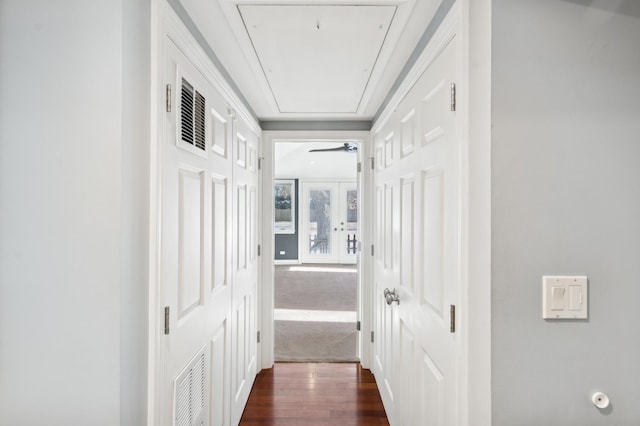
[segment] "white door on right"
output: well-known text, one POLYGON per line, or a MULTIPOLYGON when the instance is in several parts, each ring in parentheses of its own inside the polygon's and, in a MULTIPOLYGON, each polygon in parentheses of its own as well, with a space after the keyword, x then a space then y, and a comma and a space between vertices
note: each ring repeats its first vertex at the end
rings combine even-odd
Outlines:
POLYGON ((460 185, 460 145, 455 112, 451 111, 451 88, 456 76, 458 51, 455 36, 436 57, 384 126, 374 136, 375 167, 374 172, 375 201, 374 226, 375 315, 374 372, 392 425, 433 425, 450 426, 456 424, 459 336, 452 331, 452 307, 459 304, 460 261, 459 257, 460 217, 459 211, 460 185), (385 289, 396 292, 385 297, 385 289), (400 302, 393 301, 396 294, 400 302))

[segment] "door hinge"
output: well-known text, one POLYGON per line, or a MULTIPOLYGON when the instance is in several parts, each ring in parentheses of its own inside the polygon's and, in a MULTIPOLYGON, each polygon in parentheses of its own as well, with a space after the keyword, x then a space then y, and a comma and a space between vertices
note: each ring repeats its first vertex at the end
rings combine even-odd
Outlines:
POLYGON ((371 248, 371 256, 374 256, 374 246, 372 243, 371 248))
POLYGON ((172 87, 171 84, 167 84, 166 87, 166 112, 171 112, 172 109, 171 96, 172 87))
POLYGON ((258 160, 258 170, 261 170, 263 157, 259 157, 258 160))
POLYGON ((371 331, 371 343, 374 343, 374 331, 371 331))
POLYGON ((257 248, 257 255, 260 256, 261 256, 261 245, 258 245, 257 248))
POLYGON ((258 331, 257 334, 257 343, 260 343, 260 331, 258 331))
POLYGON ((357 165, 357 171, 358 173, 362 171, 362 166, 361 162, 358 162, 357 165))
POLYGON ((169 336, 170 332, 170 308, 169 306, 165 306, 164 311, 164 334, 169 336))
POLYGON ((451 333, 455 333, 455 325, 456 309, 455 305, 450 305, 450 331, 451 333))
POLYGON ((356 324, 356 330, 359 331, 361 330, 361 321, 357 321, 356 324))
POLYGON ((370 157, 370 162, 371 170, 374 170, 375 163, 375 159, 374 157, 370 157))
POLYGON ((451 111, 454 112, 456 111, 456 85, 457 84, 453 83, 451 85, 451 111))

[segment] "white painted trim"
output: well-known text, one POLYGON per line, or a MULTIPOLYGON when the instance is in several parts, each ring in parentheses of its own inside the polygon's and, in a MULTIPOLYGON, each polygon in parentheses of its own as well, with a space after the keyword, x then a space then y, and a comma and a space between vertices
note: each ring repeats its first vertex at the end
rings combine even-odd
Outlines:
POLYGON ((274 260, 274 265, 298 265, 302 263, 298 260, 300 259, 278 259, 274 260))
POLYGON ((263 132, 262 147, 262 186, 261 190, 262 196, 262 230, 260 238, 262 242, 261 276, 262 280, 258 302, 259 307, 258 328, 261 333, 261 340, 259 348, 258 370, 272 367, 274 362, 274 332, 273 328, 274 314, 274 275, 275 237, 273 231, 273 225, 274 215, 272 206, 274 181, 274 155, 273 144, 267 132, 263 132))
POLYGON ((159 307, 161 302, 160 297, 160 235, 161 211, 161 172, 159 168, 162 160, 161 155, 162 151, 160 142, 164 136, 164 131, 161 118, 161 83, 164 71, 162 66, 165 62, 162 35, 162 0, 152 0, 151 8, 150 61, 151 84, 150 93, 150 128, 149 195, 149 281, 148 326, 147 413, 147 426, 152 426, 160 424, 162 403, 161 398, 161 388, 158 384, 162 383, 161 353, 160 349, 161 345, 159 333, 160 326, 159 307))
POLYGON ((370 132, 367 132, 367 137, 360 146, 361 148, 358 153, 361 171, 358 175, 358 186, 360 190, 360 207, 361 212, 359 217, 361 241, 361 249, 358 259, 360 268, 359 281, 361 294, 358 308, 361 324, 359 345, 360 353, 360 362, 363 368, 372 369, 372 362, 373 344, 370 338, 374 325, 373 320, 374 304, 373 259, 369 248, 373 242, 373 220, 374 204, 373 171, 370 166, 373 155, 372 141, 370 132))
POLYGON ((491 373, 491 0, 463 0, 461 6, 462 23, 461 40, 463 44, 463 80, 466 84, 459 89, 463 126, 463 140, 466 144, 466 180, 466 195, 463 214, 466 252, 462 253, 464 265, 462 280, 463 296, 462 302, 468 311, 461 316, 461 327, 467 330, 463 344, 464 385, 459 425, 490 426, 492 422, 491 373))
MULTIPOLYGON (((274 361, 274 333, 273 328, 274 296, 274 236, 272 231, 273 211, 270 204, 273 197, 274 171, 274 153, 273 146, 275 142, 360 142, 363 164, 368 159, 369 147, 369 132, 363 131, 263 131, 263 165, 262 188, 263 193, 262 216, 262 239, 263 243, 262 274, 261 314, 259 328, 261 332, 261 361, 259 365, 259 369, 272 368, 274 361)), ((361 322, 360 345, 361 349, 360 360, 363 367, 369 368, 371 350, 369 340, 369 332, 372 328, 371 317, 371 311, 373 303, 373 295, 370 287, 371 279, 371 262, 368 256, 363 256, 368 252, 364 249, 361 258, 359 279, 361 292, 360 298, 363 309, 360 313, 361 322)), ((363 167, 363 172, 359 174, 361 194, 371 194, 370 184, 371 174, 367 167, 363 167)), ((367 247, 371 244, 370 237, 371 233, 363 231, 371 228, 371 214, 362 216, 362 246, 367 247)), ((372 207, 366 199, 371 196, 365 198, 362 202, 367 202, 367 206, 362 207, 363 211, 369 211, 372 207)))
MULTIPOLYGON (((257 177, 256 190, 257 194, 256 217, 256 242, 260 247, 260 254, 258 257, 256 266, 258 270, 256 296, 255 302, 256 310, 256 323, 255 325, 257 333, 260 333, 260 342, 257 343, 256 352, 256 378, 261 369, 262 359, 262 323, 261 319, 263 315, 262 294, 264 290, 263 285, 264 268, 263 270, 265 251, 265 242, 263 236, 263 223, 259 218, 263 216, 263 206, 265 202, 265 195, 263 191, 264 171, 264 140, 262 136, 262 131, 260 131, 257 143, 257 160, 256 169, 257 177)), ((273 200, 273 194, 268 200, 273 200)), ((274 229, 271 223, 269 229, 274 229)), ((274 257, 272 253, 271 260, 274 257)))

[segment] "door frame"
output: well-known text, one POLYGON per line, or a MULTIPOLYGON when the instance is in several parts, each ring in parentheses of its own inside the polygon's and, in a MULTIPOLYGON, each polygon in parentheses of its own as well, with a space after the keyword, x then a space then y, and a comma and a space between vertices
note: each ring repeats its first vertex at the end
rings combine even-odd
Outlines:
POLYGON ((261 332, 261 340, 259 368, 271 368, 274 363, 274 255, 273 212, 272 206, 274 179, 274 142, 318 142, 339 143, 350 142, 359 143, 358 161, 363 164, 357 178, 360 191, 361 223, 361 253, 358 278, 359 298, 359 319, 361 323, 361 330, 359 334, 360 362, 364 368, 370 368, 371 344, 364 336, 368 336, 372 328, 372 314, 373 294, 371 286, 371 258, 364 248, 373 243, 370 239, 372 222, 371 187, 371 169, 365 166, 371 156, 368 131, 263 131, 262 135, 262 173, 262 235, 261 240, 263 244, 262 257, 262 284, 258 327, 261 332))

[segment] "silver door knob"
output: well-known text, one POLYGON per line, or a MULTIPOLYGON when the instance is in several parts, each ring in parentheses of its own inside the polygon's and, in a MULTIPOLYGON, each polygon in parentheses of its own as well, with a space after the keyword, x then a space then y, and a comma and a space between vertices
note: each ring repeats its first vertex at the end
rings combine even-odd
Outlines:
POLYGON ((395 302, 399 305, 400 300, 395 288, 392 290, 387 289, 389 288, 385 288, 384 292, 384 296, 388 305, 390 305, 394 302, 395 302))

